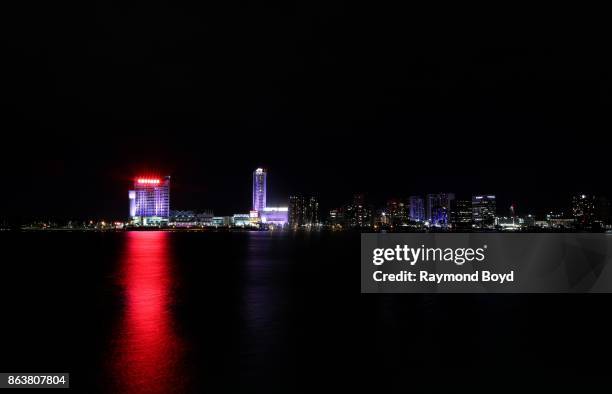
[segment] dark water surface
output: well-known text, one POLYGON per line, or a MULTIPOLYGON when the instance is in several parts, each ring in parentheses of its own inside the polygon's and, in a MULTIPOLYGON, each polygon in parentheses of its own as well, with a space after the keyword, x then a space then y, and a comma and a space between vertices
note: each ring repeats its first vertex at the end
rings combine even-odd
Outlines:
POLYGON ((492 389, 535 382, 543 386, 592 383, 607 375, 612 344, 611 296, 596 295, 360 295, 359 234, 334 233, 185 233, 155 232, 93 233, 26 233, 0 233, 1 246, 2 346, 0 372, 70 372, 73 390, 81 392, 133 393, 252 392, 292 392, 341 391, 401 392, 481 386, 492 389))

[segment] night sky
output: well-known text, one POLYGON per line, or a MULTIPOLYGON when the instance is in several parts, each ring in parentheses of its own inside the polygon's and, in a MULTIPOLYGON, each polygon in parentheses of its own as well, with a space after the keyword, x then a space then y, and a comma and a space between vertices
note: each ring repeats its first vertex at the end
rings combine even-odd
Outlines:
POLYGON ((25 3, 3 12, 3 138, 1 159, 4 171, 0 216, 11 218, 54 217, 123 219, 127 216, 129 183, 138 173, 153 172, 172 175, 172 209, 213 209, 217 215, 248 211, 251 203, 251 173, 259 165, 269 169, 269 204, 285 204, 290 192, 318 193, 324 208, 342 205, 357 191, 367 192, 376 204, 389 197, 439 191, 497 193, 502 208, 516 201, 520 213, 567 205, 571 192, 586 191, 610 195, 609 146, 612 60, 604 22, 573 10, 497 9, 377 8, 327 2, 273 5, 174 1, 149 1, 128 6, 106 1, 77 6, 51 3, 36 7, 25 3))

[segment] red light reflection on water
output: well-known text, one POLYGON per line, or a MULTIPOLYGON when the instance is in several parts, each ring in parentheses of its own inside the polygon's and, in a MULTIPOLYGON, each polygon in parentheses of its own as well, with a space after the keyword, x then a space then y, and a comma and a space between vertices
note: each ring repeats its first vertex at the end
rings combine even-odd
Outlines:
POLYGON ((117 384, 121 392, 130 393, 163 393, 180 391, 181 381, 180 365, 182 351, 180 342, 173 331, 173 319, 171 312, 173 277, 170 265, 171 259, 169 248, 169 233, 156 231, 126 232, 127 243, 121 269, 121 283, 125 296, 125 307, 116 342, 115 356, 113 360, 117 384))

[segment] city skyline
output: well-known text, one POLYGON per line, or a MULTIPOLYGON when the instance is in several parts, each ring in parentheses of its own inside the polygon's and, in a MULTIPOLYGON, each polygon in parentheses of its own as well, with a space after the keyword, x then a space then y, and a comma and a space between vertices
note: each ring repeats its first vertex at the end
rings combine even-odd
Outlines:
POLYGON ((152 2, 6 2, 3 24, 2 142, 0 146, 0 235, 5 253, 2 286, 6 313, 0 387, 27 387, 61 374, 74 392, 127 393, 262 393, 478 391, 509 387, 576 388, 585 393, 605 385, 607 364, 598 361, 611 347, 605 310, 612 284, 608 268, 612 262, 612 183, 609 179, 611 149, 605 138, 612 124, 612 60, 607 13, 590 7, 489 2, 486 7, 415 2, 395 6, 349 2, 208 2, 187 0, 152 2), (424 283, 409 283, 409 274, 426 274, 424 283), (411 249, 409 260, 394 254, 411 249))
MULTIPOLYGON (((295 195, 309 195, 314 194, 319 196, 318 202, 321 206, 323 212, 336 208, 357 193, 362 193, 367 196, 368 200, 373 206, 384 205, 388 200, 401 199, 408 201, 414 196, 419 196, 423 199, 420 216, 432 218, 431 212, 425 212, 426 208, 434 205, 426 201, 434 196, 443 196, 448 194, 453 197, 442 204, 450 208, 450 201, 456 197, 470 199, 479 192, 465 192, 465 184, 462 192, 434 193, 430 191, 406 191, 402 193, 389 193, 383 190, 368 192, 361 188, 351 191, 345 190, 341 193, 334 192, 328 193, 300 188, 295 190, 289 190, 283 187, 284 179, 279 179, 280 175, 273 172, 272 179, 276 179, 275 190, 271 195, 267 193, 267 182, 268 170, 258 166, 253 173, 251 189, 253 189, 251 196, 252 204, 232 208, 222 204, 216 206, 199 203, 189 206, 184 203, 184 196, 193 193, 182 185, 178 187, 180 192, 175 195, 176 201, 169 209, 176 210, 191 210, 200 211, 211 210, 227 215, 237 212, 248 212, 248 208, 253 209, 258 198, 264 208, 270 195, 274 206, 287 206, 291 197, 295 195), (260 186, 264 188, 259 193, 255 193, 256 181, 259 177, 263 177, 260 186)), ((529 214, 542 216, 552 212, 568 211, 572 196, 584 191, 572 191, 552 193, 538 192, 538 196, 547 195, 556 197, 544 199, 549 203, 545 205, 539 201, 532 205, 526 200, 521 201, 511 196, 521 193, 501 193, 489 190, 489 194, 494 194, 498 202, 497 213, 509 212, 511 208, 521 214, 529 214)), ((95 214, 88 215, 74 210, 65 215, 23 215, 30 219, 48 218, 59 219, 81 219, 107 217, 112 220, 120 220, 125 218, 120 211, 113 215, 95 214)), ((132 184, 144 177, 160 179, 165 177, 152 177, 148 175, 135 175, 128 178, 132 184)), ((207 185, 219 193, 226 194, 213 185, 207 185)), ((161 171, 146 171, 141 174, 164 173, 161 171)), ((587 193, 607 197, 603 194, 586 191, 587 193)), ((173 176, 173 185, 178 178, 180 183, 180 177, 173 176)), ((449 221, 449 217, 435 220, 449 221)), ((236 200, 246 201, 245 197, 236 200)), ((10 214, 3 217, 10 218, 10 214)), ((121 180, 119 184, 126 182, 121 180)), ((196 190, 200 187, 195 185, 196 190)), ((113 200, 118 196, 114 195, 113 200)))
MULTIPOLYGON (((178 209, 171 204, 171 191, 170 176, 150 176, 151 172, 134 177, 132 188, 128 190, 129 212, 128 221, 107 221, 123 227, 123 223, 137 227, 198 227, 205 226, 220 227, 231 226, 245 227, 316 228, 323 225, 334 228, 374 230, 393 229, 415 230, 428 228, 454 231, 479 230, 516 230, 529 228, 594 229, 603 229, 612 223, 610 202, 606 197, 589 194, 575 193, 571 196, 571 205, 566 205, 560 210, 549 207, 543 220, 527 208, 520 212, 515 201, 506 210, 499 207, 496 195, 492 193, 478 194, 457 194, 453 192, 414 194, 407 197, 398 197, 387 198, 382 206, 373 202, 363 193, 354 193, 351 200, 328 210, 321 211, 318 193, 291 193, 281 205, 273 207, 267 204, 268 186, 268 170, 258 166, 252 173, 251 211, 242 210, 229 216, 214 215, 215 206, 205 211, 194 209, 178 209)), ((97 219, 94 226, 106 225, 97 219)))

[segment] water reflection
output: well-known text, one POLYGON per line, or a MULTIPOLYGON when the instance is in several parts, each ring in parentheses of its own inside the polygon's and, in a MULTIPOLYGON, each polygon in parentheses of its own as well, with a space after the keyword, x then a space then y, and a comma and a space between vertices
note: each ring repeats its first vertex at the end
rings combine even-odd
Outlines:
POLYGON ((286 273, 286 255, 279 250, 284 244, 278 242, 273 234, 262 232, 250 232, 247 236, 247 257, 245 263, 245 276, 246 280, 243 301, 244 321, 241 338, 241 379, 258 386, 273 387, 280 382, 270 382, 269 377, 281 374, 286 378, 284 369, 287 365, 290 348, 287 335, 288 323, 287 319, 283 319, 287 312, 286 307, 288 300, 284 287, 287 282, 286 273))
POLYGON ((247 286, 245 290, 246 298, 247 325, 259 338, 261 334, 269 333, 273 322, 273 315, 274 309, 279 301, 273 294, 273 289, 269 282, 273 279, 274 267, 278 265, 278 261, 270 257, 270 249, 272 246, 272 241, 270 235, 264 232, 250 232, 248 235, 248 257, 246 263, 246 268, 247 286))
POLYGON ((164 393, 181 391, 181 375, 179 369, 182 351, 182 347, 173 329, 173 318, 170 310, 173 295, 172 290, 174 283, 171 267, 170 244, 170 234, 166 232, 150 231, 152 232, 126 232, 126 247, 120 270, 120 281, 125 299, 125 305, 120 326, 116 338, 116 346, 113 361, 118 391, 125 393, 164 393))

